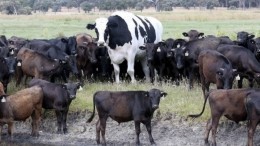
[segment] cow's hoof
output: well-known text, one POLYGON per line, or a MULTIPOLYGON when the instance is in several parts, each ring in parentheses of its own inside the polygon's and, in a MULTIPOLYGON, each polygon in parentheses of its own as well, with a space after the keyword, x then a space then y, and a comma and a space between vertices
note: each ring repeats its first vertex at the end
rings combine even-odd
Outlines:
POLYGON ((63 134, 61 130, 60 130, 56 132, 58 133, 56 134, 63 134))

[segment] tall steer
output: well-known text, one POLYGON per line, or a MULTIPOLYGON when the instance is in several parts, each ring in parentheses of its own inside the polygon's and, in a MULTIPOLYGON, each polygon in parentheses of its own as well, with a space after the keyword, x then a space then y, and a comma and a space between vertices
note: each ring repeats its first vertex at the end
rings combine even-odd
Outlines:
POLYGON ((102 144, 106 145, 105 134, 106 123, 108 116, 119 123, 131 121, 134 120, 135 124, 136 138, 136 145, 140 145, 139 135, 141 131, 140 130, 140 123, 142 123, 146 126, 151 144, 155 144, 154 140, 151 133, 151 121, 154 112, 159 106, 160 101, 161 97, 166 96, 166 93, 157 89, 152 89, 148 91, 121 91, 117 92, 103 91, 99 91, 95 93, 93 99, 94 105, 93 112, 91 116, 87 122, 91 122, 95 114, 95 105, 98 111, 99 119, 96 125, 96 140, 99 145, 100 143, 100 130, 102 135, 102 144))
POLYGON ((118 83, 120 82, 119 77, 120 70, 119 65, 125 60, 127 60, 127 73, 130 75, 132 84, 136 81, 134 75, 134 65, 135 59, 140 60, 147 80, 148 81, 150 80, 149 69, 147 65, 147 61, 145 55, 145 51, 139 49, 139 47, 145 43, 156 43, 162 40, 162 36, 163 30, 162 24, 156 18, 148 17, 138 16, 128 12, 118 11, 120 12, 115 12, 108 18, 102 18, 96 19, 95 24, 88 24, 87 27, 89 29, 95 29, 97 37, 97 41, 98 45, 104 45, 108 48, 108 52, 112 62, 114 69, 116 82, 118 83))
POLYGON ((208 139, 210 131, 212 131, 213 145, 216 146, 216 136, 218 124, 221 117, 224 116, 230 120, 235 121, 236 123, 247 120, 248 114, 247 116, 247 112, 252 112, 250 117, 249 115, 250 124, 249 125, 248 142, 248 146, 252 146, 253 144, 252 132, 254 131, 251 126, 257 123, 250 123, 251 122, 255 122, 255 120, 259 117, 253 116, 255 111, 252 111, 250 106, 253 106, 253 101, 249 101, 252 99, 260 101, 259 100, 260 92, 259 90, 251 89, 232 89, 228 90, 222 89, 218 89, 220 90, 213 90, 205 97, 203 108, 201 113, 196 115, 189 115, 189 117, 197 118, 203 114, 207 100, 208 98, 211 112, 211 118, 208 120, 206 128, 206 132, 204 142, 205 140, 205 144, 209 144, 208 139), (249 107, 247 109, 245 106, 245 100, 249 100, 246 105, 249 107))
POLYGON ((62 133, 61 128, 63 128, 63 133, 67 133, 67 127, 66 123, 68 110, 72 100, 76 98, 76 94, 77 90, 80 86, 80 84, 78 83, 73 83, 59 84, 51 83, 47 81, 39 79, 33 79, 29 82, 29 86, 34 86, 36 85, 42 87, 44 97, 43 100, 42 107, 45 109, 54 109, 56 114, 57 120, 58 129, 57 131, 58 133, 62 133))
POLYGON ((0 136, 1 134, 3 125, 8 123, 8 133, 12 138, 13 136, 13 122, 16 121, 24 121, 29 117, 33 118, 32 119, 32 136, 39 136, 39 124, 41 116, 42 107, 43 93, 41 87, 37 86, 29 88, 27 88, 19 91, 14 94, 9 96, 5 95, 1 95, 0 98, 1 102, 0 103, 0 136))
POLYGON ((210 83, 212 83, 216 84, 218 90, 219 89, 231 89, 235 74, 234 73, 231 62, 223 55, 220 53, 214 50, 205 50, 201 52, 198 58, 199 67, 199 71, 201 80, 202 88, 204 96, 205 98, 205 88, 208 92, 209 90, 210 83))

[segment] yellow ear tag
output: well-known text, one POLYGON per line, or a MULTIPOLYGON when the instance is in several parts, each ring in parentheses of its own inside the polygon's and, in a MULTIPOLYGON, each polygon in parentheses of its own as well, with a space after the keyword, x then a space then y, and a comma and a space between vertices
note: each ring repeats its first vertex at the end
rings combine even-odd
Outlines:
POLYGON ((17 66, 21 66, 21 62, 19 62, 18 61, 17 66))
POLYGON ((235 79, 238 80, 240 80, 240 76, 238 74, 235 79))
POLYGON ((4 102, 2 103, 6 102, 6 100, 4 96, 1 100, 1 102, 4 102))
POLYGON ((189 56, 189 53, 187 52, 186 51, 185 56, 189 56))
POLYGON ((160 46, 157 50, 157 52, 161 52, 160 46))

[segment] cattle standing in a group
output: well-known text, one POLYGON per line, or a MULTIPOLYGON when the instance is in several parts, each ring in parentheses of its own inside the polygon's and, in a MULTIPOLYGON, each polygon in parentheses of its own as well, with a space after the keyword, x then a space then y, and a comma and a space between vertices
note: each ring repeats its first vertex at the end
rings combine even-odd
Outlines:
MULTIPOLYGON (((204 140, 207 146, 209 142, 208 139, 210 131, 212 132, 213 145, 216 146, 216 136, 218 124, 221 117, 224 116, 230 120, 235 121, 236 123, 247 120, 248 114, 247 116, 247 112, 254 112, 252 111, 247 111, 247 109, 245 106, 245 102, 247 99, 255 98, 259 98, 260 94, 260 90, 250 89, 231 89, 227 90, 223 89, 219 89, 217 90, 213 90, 209 92, 209 93, 204 100, 204 103, 203 108, 201 113, 196 115, 189 115, 189 117, 197 118, 203 114, 207 100, 208 98, 211 112, 211 118, 208 120, 206 128, 206 134, 204 140)), ((253 137, 252 132, 253 132, 250 126, 252 126, 253 125, 249 125, 248 142, 248 146, 252 146, 253 137)), ((257 118, 254 116, 248 119, 249 120, 254 120, 251 118, 257 118)), ((248 102, 249 105, 253 102, 248 102)))
MULTIPOLYGON (((36 87, 27 88, 19 91, 12 95, 6 96, 8 95, 1 95, 0 98, 0 133, 1 131, 2 133, 2 128, 4 124, 8 124, 8 133, 11 137, 12 139, 13 135, 13 122, 16 121, 24 121, 31 116, 32 120, 32 131, 31 135, 34 136, 39 136, 39 127, 41 116, 42 107, 43 93, 42 88, 38 86, 34 86, 36 87)), ((0 134, 1 137, 1 133, 0 134)))
POLYGON ((218 90, 219 89, 231 89, 234 78, 234 70, 233 70, 231 62, 223 55, 220 53, 214 50, 205 50, 201 52, 198 58, 199 67, 199 71, 201 80, 202 88, 204 96, 205 98, 205 89, 208 93, 209 89, 210 83, 212 83, 216 84, 218 90))
POLYGON ((146 126, 151 144, 155 144, 154 140, 151 133, 151 121, 154 112, 159 106, 160 101, 161 97, 166 96, 166 93, 157 89, 152 89, 148 91, 120 91, 116 92, 106 91, 99 91, 94 94, 93 98, 93 102, 94 106, 92 115, 87 122, 91 122, 94 117, 95 113, 95 105, 99 114, 99 119, 96 125, 96 140, 99 145, 100 143, 100 131, 102 135, 101 143, 106 145, 105 135, 106 123, 108 117, 109 117, 118 122, 118 123, 132 121, 132 119, 135 123, 136 137, 136 145, 140 145, 139 135, 141 131, 140 130, 140 123, 142 123, 146 126))
POLYGON ((125 60, 127 60, 127 73, 130 75, 132 83, 136 82, 134 75, 134 67, 135 59, 140 60, 145 74, 146 80, 148 81, 150 80, 149 69, 147 65, 147 61, 145 55, 145 51, 140 50, 139 47, 145 43, 157 43, 162 40, 163 28, 161 22, 154 18, 148 17, 138 16, 128 12, 121 11, 115 12, 108 18, 102 18, 96 19, 95 24, 88 24, 87 27, 89 29, 95 29, 97 37, 97 41, 98 45, 103 45, 108 47, 108 52, 112 63, 114 68, 115 77, 116 83, 120 83, 119 76, 120 70, 119 65, 125 60))
POLYGON ((73 83, 59 84, 51 83, 47 81, 39 79, 33 79, 29 82, 29 86, 39 86, 42 88, 44 97, 43 98, 42 107, 45 109, 54 109, 56 114, 57 120, 58 129, 57 130, 58 133, 67 133, 67 127, 66 122, 70 104, 72 100, 76 98, 76 93, 78 88, 79 90, 80 84, 78 83, 73 83), (63 129, 63 131, 60 130, 63 129))
POLYGON ((196 30, 191 30, 187 32, 183 32, 182 34, 184 34, 182 35, 189 38, 189 41, 196 40, 204 36, 204 33, 202 32, 200 32, 196 30))
POLYGON ((17 62, 16 76, 17 76, 16 86, 19 85, 23 76, 24 75, 25 75, 37 78, 44 79, 48 80, 51 76, 57 72, 61 72, 60 71, 62 64, 63 63, 58 60, 55 60, 48 58, 45 56, 35 51, 31 50, 27 48, 21 48, 17 55, 18 64, 17 62))

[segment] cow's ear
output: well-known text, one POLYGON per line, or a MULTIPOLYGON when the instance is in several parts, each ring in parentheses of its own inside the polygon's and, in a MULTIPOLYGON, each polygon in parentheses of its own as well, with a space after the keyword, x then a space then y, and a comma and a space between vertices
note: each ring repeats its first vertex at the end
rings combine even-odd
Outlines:
POLYGON ((87 24, 86 28, 90 30, 93 30, 95 28, 95 24, 87 24))
POLYGON ((249 33, 248 38, 251 39, 255 37, 255 35, 251 34, 250 35, 249 33))
POLYGON ((68 43, 68 39, 66 38, 61 38, 61 41, 64 43, 68 43))
POLYGON ((183 33, 182 32, 183 36, 188 37, 188 33, 184 32, 183 33))
POLYGON ((168 95, 166 92, 161 91, 161 97, 164 97, 168 95))
POLYGON ((199 36, 200 37, 204 36, 204 33, 199 33, 198 37, 199 36))

